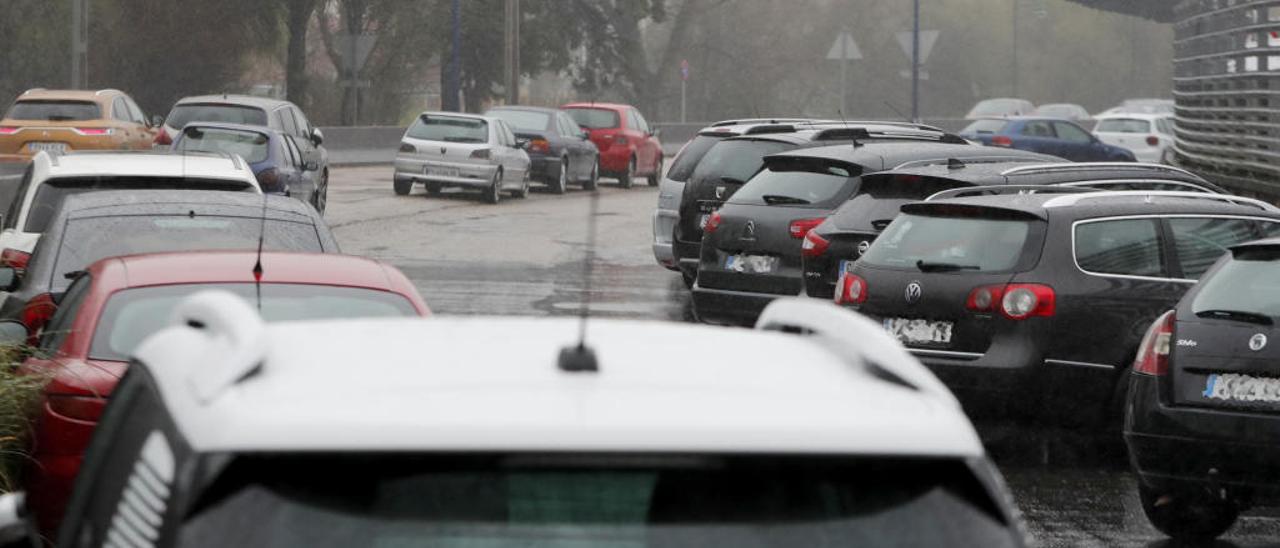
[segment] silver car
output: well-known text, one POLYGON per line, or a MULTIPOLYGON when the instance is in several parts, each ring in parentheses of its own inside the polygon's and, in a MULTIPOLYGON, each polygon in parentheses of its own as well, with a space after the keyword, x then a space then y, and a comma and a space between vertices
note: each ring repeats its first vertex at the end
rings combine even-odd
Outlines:
POLYGON ((523 198, 528 195, 530 159, 523 148, 528 143, 517 139, 506 123, 497 118, 466 114, 439 112, 423 112, 410 126, 403 137, 395 162, 394 189, 397 195, 407 195, 415 183, 423 182, 429 195, 437 195, 446 187, 478 188, 489 203, 499 203, 503 192, 509 192, 515 197, 523 198))

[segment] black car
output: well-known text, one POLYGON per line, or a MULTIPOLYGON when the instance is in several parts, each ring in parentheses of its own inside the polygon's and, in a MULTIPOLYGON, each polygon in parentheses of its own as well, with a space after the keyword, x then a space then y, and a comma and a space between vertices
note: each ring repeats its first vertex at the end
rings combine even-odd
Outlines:
MULTIPOLYGON (((858 194, 863 175, 911 162, 938 161, 961 161, 965 158, 988 158, 991 149, 952 142, 946 137, 901 134, 891 137, 854 139, 851 144, 797 150, 768 156, 763 169, 707 219, 706 237, 702 240, 696 283, 693 289, 693 311, 700 321, 729 324, 751 324, 765 305, 777 297, 801 295, 803 285, 801 265, 802 243, 809 230, 822 223, 833 210, 858 194)), ((1052 157, 1032 153, 1014 152, 1039 161, 1053 161, 1052 157)))
POLYGON ((948 386, 975 420, 996 419, 1053 426, 1118 428, 1128 369, 1151 320, 1171 307, 1230 246, 1280 232, 1280 209, 1259 201, 1219 194, 1157 191, 1090 191, 1073 193, 1018 194, 942 199, 908 204, 842 277, 834 298, 879 321, 948 386))
POLYGON ((1177 539, 1203 541, 1219 536, 1232 526, 1240 512, 1260 503, 1274 504, 1280 498, 1280 374, 1280 332, 1276 326, 1280 316, 1280 239, 1274 238, 1234 246, 1173 309, 1158 318, 1149 329, 1130 374, 1124 433, 1144 512, 1156 528, 1177 539))
POLYGON ((503 106, 491 109, 483 115, 499 118, 509 125, 517 138, 528 140, 529 144, 525 149, 530 159, 530 177, 543 182, 553 193, 562 194, 570 183, 580 183, 585 190, 595 190, 599 175, 599 151, 586 132, 566 113, 557 109, 521 106, 503 106))
POLYGON ((839 272, 865 253, 877 235, 897 214, 902 205, 924 199, 935 193, 954 188, 986 186, 1023 186, 1048 185, 1085 186, 1101 190, 1177 190, 1197 192, 1226 193, 1221 188, 1185 170, 1157 164, 1120 163, 1047 163, 1009 155, 940 162, 913 163, 909 166, 864 176, 859 192, 806 236, 802 254, 805 294, 811 297, 829 299, 833 297, 839 272))

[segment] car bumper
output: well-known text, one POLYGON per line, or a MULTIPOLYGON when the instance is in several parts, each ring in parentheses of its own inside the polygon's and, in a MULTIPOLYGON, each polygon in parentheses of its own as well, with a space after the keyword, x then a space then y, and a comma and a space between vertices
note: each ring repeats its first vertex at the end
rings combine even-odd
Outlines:
POLYGON ((652 248, 656 261, 662 266, 670 270, 679 270, 674 254, 672 240, 675 226, 678 220, 678 212, 674 210, 656 209, 652 215, 653 229, 653 241, 652 248))
POLYGON ((434 182, 457 186, 469 186, 486 187, 491 184, 497 169, 496 165, 490 164, 447 162, 400 157, 395 160, 395 178, 400 179, 411 179, 417 182, 434 182), (429 172, 429 170, 457 169, 457 176, 445 176, 429 172))
POLYGON ((1142 149, 1129 149, 1134 155, 1137 162, 1152 163, 1162 163, 1164 148, 1144 148, 1142 149))
POLYGON ((543 155, 538 155, 530 154, 530 177, 534 179, 541 179, 545 180, 558 178, 561 164, 559 157, 554 157, 543 155))
POLYGON ((692 289, 692 296, 694 312, 699 321, 716 324, 747 326, 753 325, 766 306, 776 299, 786 297, 786 295, 775 295, 729 290, 704 288, 695 283, 692 289))

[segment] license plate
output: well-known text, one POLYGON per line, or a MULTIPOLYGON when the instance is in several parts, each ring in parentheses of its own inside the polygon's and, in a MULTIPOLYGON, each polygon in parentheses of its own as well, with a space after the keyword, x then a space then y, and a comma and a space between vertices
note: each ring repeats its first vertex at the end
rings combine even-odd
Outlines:
POLYGON ((884 318, 883 324, 886 331, 900 341, 906 344, 941 345, 950 344, 953 330, 953 322, 945 321, 932 321, 920 319, 894 318, 884 318))
POLYGON ((425 168, 425 175, 429 176, 446 177, 454 178, 459 177, 459 168, 439 167, 435 167, 429 166, 425 168))
POLYGON ((770 273, 775 271, 777 267, 778 257, 774 256, 746 255, 731 255, 726 258, 725 269, 734 272, 756 274, 770 273))
POLYGON ((1206 399, 1228 402, 1257 403, 1280 403, 1280 378, 1257 377, 1241 374, 1227 373, 1229 374, 1209 374, 1206 379, 1205 388, 1202 394, 1206 399))
POLYGON ((67 147, 66 143, 36 142, 32 142, 27 144, 29 152, 38 152, 42 151, 49 152, 56 152, 61 153, 66 151, 67 147))
POLYGON ((851 273, 855 265, 855 261, 846 260, 842 260, 840 263, 839 275, 851 273))

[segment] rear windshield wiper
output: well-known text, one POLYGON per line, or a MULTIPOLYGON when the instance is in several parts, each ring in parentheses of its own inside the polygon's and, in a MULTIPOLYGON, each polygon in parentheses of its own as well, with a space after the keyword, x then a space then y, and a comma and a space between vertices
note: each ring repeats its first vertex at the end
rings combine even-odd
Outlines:
POLYGON ((1196 317, 1227 319, 1263 325, 1273 325, 1273 319, 1266 315, 1252 312, 1231 310, 1215 309, 1205 310, 1195 312, 1196 317))
POLYGON ((745 181, 734 177, 726 176, 722 176, 719 180, 723 183, 739 185, 745 184, 745 181))
POLYGON ((919 259, 916 263, 916 267, 923 272, 946 272, 964 270, 979 270, 982 268, 978 265, 970 265, 953 263, 933 262, 927 262, 919 259))
POLYGON ((764 202, 769 205, 790 204, 801 205, 810 204, 811 202, 805 199, 782 195, 763 195, 761 197, 764 202))

